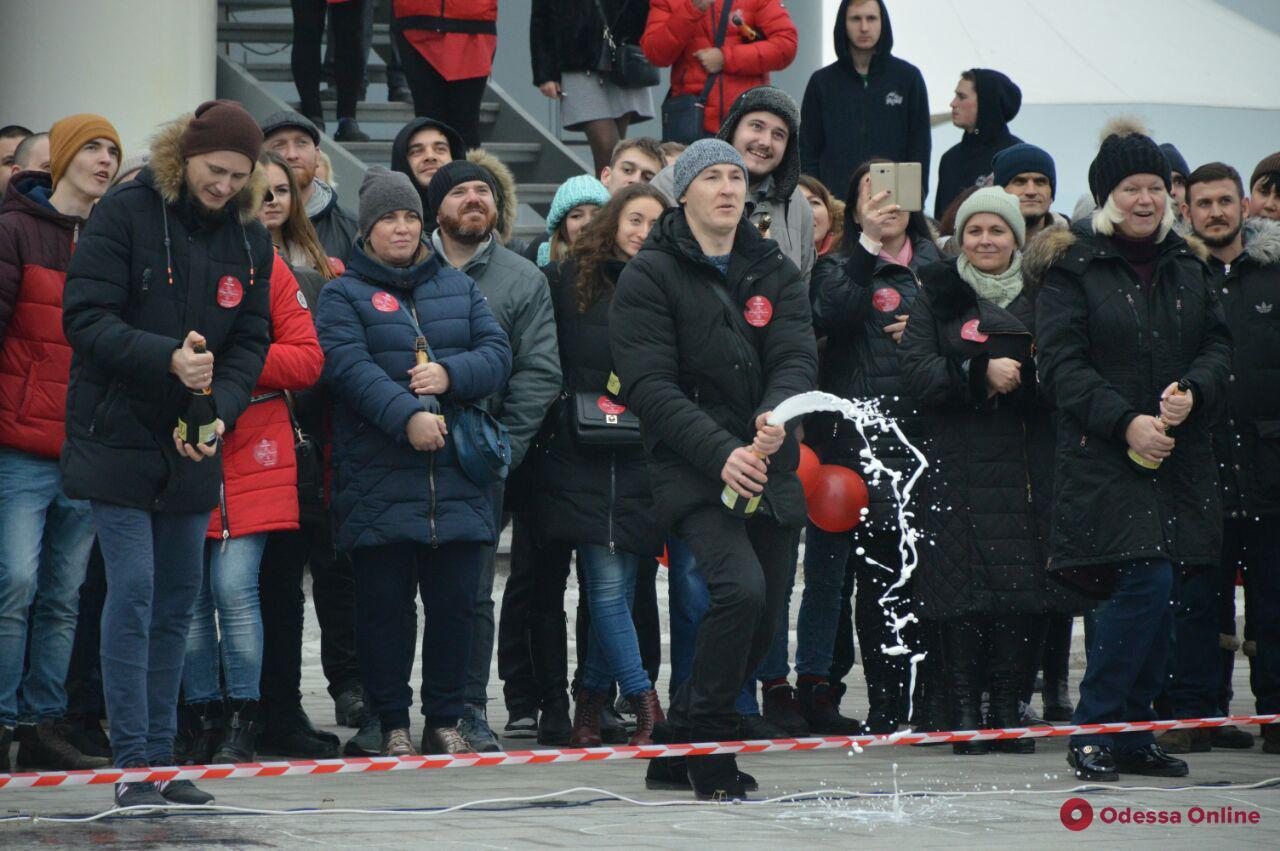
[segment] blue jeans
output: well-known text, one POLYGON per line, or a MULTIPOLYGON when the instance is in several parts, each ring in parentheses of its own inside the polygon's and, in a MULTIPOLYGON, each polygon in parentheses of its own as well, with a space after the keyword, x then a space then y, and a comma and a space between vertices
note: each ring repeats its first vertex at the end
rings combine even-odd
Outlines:
POLYGON ((258 700, 263 656, 263 628, 258 589, 259 568, 267 537, 267 532, 227 540, 224 551, 222 541, 206 540, 202 584, 197 595, 187 639, 182 681, 184 702, 190 705, 221 700, 220 670, 225 677, 226 697, 236 700, 258 700))
MULTIPOLYGON (((1152 702, 1163 686, 1172 629, 1173 610, 1171 602, 1174 578, 1171 563, 1163 559, 1142 559, 1115 565, 1116 583, 1112 596, 1085 615, 1087 626, 1087 662, 1073 719, 1073 724, 1156 720, 1152 702)), ((1151 732, 1135 732, 1115 735, 1101 734, 1071 736, 1072 745, 1109 745, 1116 753, 1137 749, 1155 742, 1151 732)))
POLYGON ((65 681, 75 636, 81 589, 94 536, 88 502, 68 499, 62 492, 58 462, 11 449, 0 449, 0 727, 60 718, 66 711, 65 681), (23 666, 30 650, 26 674, 23 666))
POLYGON ((1181 570, 1176 580, 1176 606, 1174 618, 1172 651, 1169 655, 1168 665, 1172 680, 1168 688, 1168 709, 1174 718, 1214 717, 1218 715, 1219 695, 1222 685, 1223 654, 1219 645, 1222 606, 1227 594, 1234 594, 1235 571, 1217 566, 1202 566, 1181 570))
POLYGON ((113 755, 117 768, 145 764, 163 766, 172 764, 177 704, 189 624, 202 573, 204 540, 210 513, 157 513, 96 501, 92 502, 93 518, 104 560, 108 588, 102 616, 101 656, 103 681, 113 755))
POLYGON ((588 691, 607 692, 616 679, 621 695, 630 696, 650 690, 653 686, 643 666, 636 632, 631 613, 641 557, 632 553, 618 552, 611 553, 606 546, 584 544, 577 547, 591 620, 589 645, 581 686, 588 691))
MULTIPOLYGON (((710 606, 710 592, 692 553, 684 543, 675 538, 668 538, 668 581, 670 628, 670 697, 674 698, 679 688, 691 674, 698 627, 710 606)), ((735 702, 735 710, 744 715, 755 715, 761 713, 755 697, 754 679, 747 682, 735 702)))

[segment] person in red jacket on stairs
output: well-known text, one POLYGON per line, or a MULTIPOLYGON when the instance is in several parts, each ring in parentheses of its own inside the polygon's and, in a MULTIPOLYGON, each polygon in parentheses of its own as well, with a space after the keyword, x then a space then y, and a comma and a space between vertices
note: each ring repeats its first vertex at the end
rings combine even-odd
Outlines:
POLYGON ((769 73, 787 68, 796 57, 798 41, 797 31, 781 0, 652 0, 647 22, 640 44, 646 56, 654 65, 672 68, 669 97, 684 95, 700 95, 710 74, 719 74, 708 95, 704 116, 704 130, 707 135, 715 135, 736 96, 749 89, 769 84, 769 73), (716 49, 714 41, 725 1, 732 5, 723 45, 716 49))
POLYGON ((258 591, 258 569, 269 531, 298 529, 299 511, 291 392, 304 390, 318 382, 324 362, 307 301, 286 262, 276 255, 270 281, 271 344, 250 405, 224 439, 223 479, 218 508, 211 515, 206 544, 204 573, 188 634, 175 758, 182 764, 250 762, 254 757, 263 644, 263 630, 258 591), (226 701, 220 681, 225 682, 226 701))

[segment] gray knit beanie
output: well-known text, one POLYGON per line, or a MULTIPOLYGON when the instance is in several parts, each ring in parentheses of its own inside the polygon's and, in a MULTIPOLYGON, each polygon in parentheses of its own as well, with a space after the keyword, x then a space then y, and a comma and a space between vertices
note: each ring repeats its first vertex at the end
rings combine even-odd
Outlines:
POLYGON ((410 210, 423 218, 423 209, 420 196, 408 176, 399 172, 393 172, 381 166, 373 166, 366 171, 359 193, 359 205, 358 226, 361 235, 367 236, 372 226, 385 214, 399 210, 410 210))
POLYGON ((1020 250, 1025 244, 1026 226, 1017 198, 1005 191, 1003 187, 985 187, 973 193, 960 207, 956 216, 954 233, 962 242, 962 236, 967 219, 976 213, 992 213, 1004 219, 1014 233, 1017 246, 1020 250))
POLYGON ((690 184, 703 170, 714 165, 725 164, 735 165, 741 169, 745 180, 749 180, 745 164, 739 152, 730 144, 720 139, 706 138, 694 142, 679 156, 673 168, 673 200, 678 204, 690 184))

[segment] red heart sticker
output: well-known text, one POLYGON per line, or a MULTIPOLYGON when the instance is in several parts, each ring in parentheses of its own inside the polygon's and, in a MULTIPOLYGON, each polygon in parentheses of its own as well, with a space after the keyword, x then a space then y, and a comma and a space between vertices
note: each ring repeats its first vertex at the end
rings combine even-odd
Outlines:
POLYGON ((763 296, 754 296, 747 300, 744 316, 747 322, 754 327, 764 327, 770 322, 772 315, 772 306, 769 300, 763 296))
POLYGON ((218 281, 216 298, 219 305, 224 308, 233 308, 239 305, 243 297, 243 288, 241 282, 233 276, 224 276, 218 281))
POLYGON ((597 405, 600 410, 607 415, 617 415, 627 411, 626 407, 614 401, 607 396, 601 395, 597 401, 597 405))
POLYGON ((371 300, 374 307, 381 312, 395 312, 400 306, 395 297, 386 292, 381 291, 374 294, 371 300))
POLYGON ((874 291, 872 302, 874 307, 877 311, 888 313, 898 308, 901 303, 901 295, 897 290, 890 287, 882 287, 874 291))
POLYGON ((979 330, 979 319, 972 319, 963 324, 961 331, 961 337, 966 340, 980 343, 988 341, 989 336, 979 330))

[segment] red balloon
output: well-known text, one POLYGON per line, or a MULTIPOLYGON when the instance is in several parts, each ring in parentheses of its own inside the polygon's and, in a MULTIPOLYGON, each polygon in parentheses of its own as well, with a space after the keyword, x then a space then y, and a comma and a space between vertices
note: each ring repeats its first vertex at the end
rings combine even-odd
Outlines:
POLYGON ((800 455, 797 473, 803 488, 807 502, 811 497, 813 491, 817 484, 817 473, 821 464, 815 452, 807 445, 802 443, 800 447, 800 455))
POLYGON ((807 499, 808 517, 818 528, 831 533, 842 533, 852 530, 862 519, 862 511, 870 505, 865 481, 854 471, 840 465, 821 465, 816 472, 814 489, 807 499))

